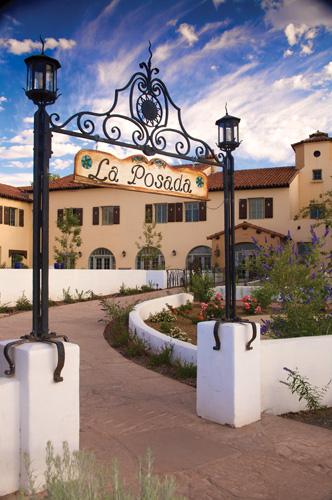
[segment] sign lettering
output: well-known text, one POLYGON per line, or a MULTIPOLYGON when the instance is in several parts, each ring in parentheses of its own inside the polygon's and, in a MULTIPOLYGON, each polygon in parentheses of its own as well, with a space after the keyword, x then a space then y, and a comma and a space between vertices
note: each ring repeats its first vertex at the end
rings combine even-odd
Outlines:
POLYGON ((80 150, 75 157, 75 165, 74 182, 93 184, 108 187, 112 186, 116 188, 149 192, 157 194, 166 194, 191 198, 196 199, 207 199, 207 176, 203 172, 192 167, 177 168, 169 165, 163 160, 156 158, 149 160, 144 155, 135 155, 122 159, 120 159, 109 153, 92 150, 80 150))

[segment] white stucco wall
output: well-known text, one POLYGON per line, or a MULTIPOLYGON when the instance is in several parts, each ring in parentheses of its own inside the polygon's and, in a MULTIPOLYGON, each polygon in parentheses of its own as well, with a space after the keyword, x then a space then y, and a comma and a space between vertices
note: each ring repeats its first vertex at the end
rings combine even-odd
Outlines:
MULTIPOLYGON (((311 384, 321 388, 327 384, 332 378, 332 335, 318 336, 282 339, 264 340, 261 343, 261 379, 262 401, 262 411, 274 414, 280 414, 291 411, 296 411, 304 409, 306 405, 304 401, 299 402, 296 394, 292 395, 290 389, 285 385, 280 383, 280 379, 286 381, 287 377, 287 372, 282 368, 286 367, 293 370, 297 368, 302 376, 306 376, 311 384)), ((331 383, 322 403, 332 407, 332 383, 331 383)))
MULTIPOLYGON (((106 295, 118 292, 122 284, 128 287, 139 287, 143 285, 151 283, 159 288, 165 288, 167 283, 166 275, 166 271, 124 270, 88 270, 84 269, 66 270, 61 270, 49 269, 49 297, 53 300, 63 300, 63 289, 70 287, 70 293, 75 296, 75 290, 82 291, 92 291, 96 294, 101 295, 106 295)), ((15 305, 16 301, 24 293, 30 301, 32 297, 32 269, 0 269, 0 303, 3 304, 15 305)))
POLYGON ((193 298, 192 294, 183 293, 158 298, 143 302, 135 306, 135 309, 129 314, 129 328, 131 332, 136 334, 141 339, 145 341, 150 347, 152 351, 157 352, 164 348, 167 345, 173 345, 173 350, 172 357, 179 360, 184 363, 192 363, 196 365, 197 361, 197 347, 187 342, 172 338, 148 326, 144 321, 152 314, 159 312, 168 304, 174 307, 178 307, 184 304, 188 301, 192 302, 193 298))

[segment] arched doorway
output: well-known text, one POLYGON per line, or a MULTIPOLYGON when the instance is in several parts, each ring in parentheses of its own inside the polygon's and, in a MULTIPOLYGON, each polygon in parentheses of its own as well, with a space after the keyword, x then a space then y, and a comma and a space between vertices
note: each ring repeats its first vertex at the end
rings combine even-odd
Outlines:
POLYGON ((142 248, 138 253, 136 257, 136 269, 155 270, 160 270, 165 269, 165 260, 163 255, 161 251, 157 248, 142 248))
POLYGON ((240 281, 247 281, 255 278, 254 269, 251 269, 250 262, 256 260, 257 251, 257 247, 254 243, 248 242, 243 243, 239 243, 235 245, 235 264, 236 268, 237 276, 240 281))
POLYGON ((90 254, 89 261, 89 269, 115 269, 115 258, 112 252, 105 248, 97 248, 90 254))
POLYGON ((188 254, 186 260, 186 269, 190 269, 211 270, 211 258, 212 252, 210 247, 206 246, 199 246, 192 249, 188 254))

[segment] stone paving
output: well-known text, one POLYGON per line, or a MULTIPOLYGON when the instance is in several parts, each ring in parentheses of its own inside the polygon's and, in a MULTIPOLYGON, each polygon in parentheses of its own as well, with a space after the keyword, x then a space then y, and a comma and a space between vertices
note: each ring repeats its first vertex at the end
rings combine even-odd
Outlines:
MULTIPOLYGON (((297 500, 332 500, 332 431, 277 417, 265 415, 260 422, 236 430, 226 426, 221 426, 198 418, 195 413, 195 389, 144 368, 124 358, 107 344, 103 337, 104 324, 99 321, 103 316, 98 301, 55 307, 50 309, 50 324, 53 331, 68 335, 73 342, 77 342, 81 349, 81 448, 93 450, 99 459, 108 463, 116 457, 128 482, 133 484, 138 461, 150 447, 155 459, 154 472, 175 475, 179 492, 190 499, 297 500)), ((31 312, 0 318, 0 338, 15 338, 30 331, 31 312)), ((116 299, 122 302, 142 300, 144 296, 116 299)), ((160 291, 153 295, 168 293, 160 291)))

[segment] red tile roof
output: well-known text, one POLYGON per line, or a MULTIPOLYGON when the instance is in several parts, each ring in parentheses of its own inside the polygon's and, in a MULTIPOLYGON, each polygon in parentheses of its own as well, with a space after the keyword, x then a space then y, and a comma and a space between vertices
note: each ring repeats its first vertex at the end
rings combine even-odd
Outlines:
POLYGON ((17 200, 21 201, 32 202, 27 193, 21 191, 21 188, 0 183, 0 197, 5 198, 17 200))
MULTIPOLYGON (((94 187, 100 187, 98 186, 93 186, 85 184, 79 183, 73 181, 73 174, 69 174, 69 175, 50 181, 49 186, 49 190, 53 191, 54 190, 65 190, 70 189, 68 190, 77 189, 84 189, 94 187)), ((28 187, 25 187, 19 188, 23 191, 30 192, 34 191, 32 186, 26 186, 28 187)))
MULTIPOLYGON (((258 226, 247 221, 243 221, 243 222, 239 224, 234 227, 234 230, 241 229, 245 229, 245 230, 249 228, 257 230, 255 231, 257 232, 261 232, 266 233, 272 236, 276 236, 283 240, 288 238, 288 236, 284 234, 265 228, 261 226, 258 226)), ((208 236, 207 235, 207 239, 214 239, 219 237, 223 235, 225 231, 221 231, 208 236)))
MULTIPOLYGON (((293 167, 290 166, 286 167, 279 167, 265 168, 241 170, 236 171, 234 177, 234 186, 236 190, 270 188, 288 187, 290 183, 297 174, 299 172, 293 167)), ((209 191, 219 191, 223 190, 223 172, 218 172, 210 175, 208 178, 209 191)))
POLYGON ((293 144, 292 143, 292 147, 295 151, 295 146, 306 143, 321 142, 328 141, 332 141, 332 137, 329 137, 328 134, 320 131, 318 131, 314 133, 309 135, 309 138, 306 139, 293 144))

